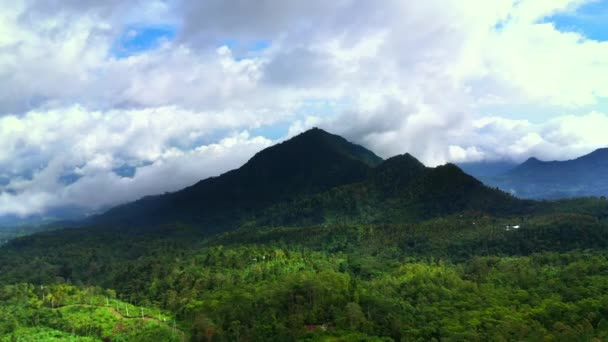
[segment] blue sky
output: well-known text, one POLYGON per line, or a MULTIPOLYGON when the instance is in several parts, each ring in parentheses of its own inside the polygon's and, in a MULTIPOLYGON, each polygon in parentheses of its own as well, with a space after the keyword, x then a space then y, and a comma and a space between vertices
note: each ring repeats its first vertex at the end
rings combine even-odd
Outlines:
MULTIPOLYGON (((551 22, 562 32, 577 32, 590 39, 601 41, 608 41, 608 30, 605 25, 608 21, 608 0, 595 0, 581 6, 572 12, 561 13, 544 18, 543 22, 551 22)), ((178 25, 161 24, 163 25, 134 25, 126 27, 116 41, 113 50, 113 54, 120 58, 155 48, 161 40, 171 40, 175 38, 178 30, 178 25)), ((223 38, 218 41, 218 46, 225 45, 233 49, 255 53, 269 47, 272 43, 270 39, 261 38, 253 41, 249 40, 242 41, 236 37, 232 38, 223 38)), ((499 22, 496 27, 502 27, 505 23, 499 22)))
POLYGON ((546 18, 546 21, 553 22, 558 29, 565 32, 578 32, 590 39, 601 41, 608 41, 608 30, 607 26, 608 20, 608 0, 601 0, 588 3, 578 8, 574 13, 560 14, 546 18))
POLYGON ((114 57, 123 58, 157 48, 162 41, 175 39, 178 27, 169 25, 155 26, 139 26, 135 25, 126 27, 113 45, 111 53, 114 57))
MULTIPOLYGON (((164 25, 135 25, 127 26, 116 40, 113 45, 111 53, 114 57, 123 58, 150 50, 156 49, 161 42, 174 40, 178 32, 178 26, 166 24, 164 25)), ((216 46, 227 46, 232 50, 237 60, 253 57, 257 54, 271 46, 272 42, 268 39, 256 39, 252 41, 242 41, 236 38, 219 39, 216 46)))

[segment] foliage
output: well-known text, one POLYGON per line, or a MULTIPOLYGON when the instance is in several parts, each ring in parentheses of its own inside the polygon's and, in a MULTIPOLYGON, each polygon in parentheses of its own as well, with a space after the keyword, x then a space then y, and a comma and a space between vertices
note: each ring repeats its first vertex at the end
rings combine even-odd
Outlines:
POLYGON ((115 299, 115 292, 94 287, 80 288, 65 284, 57 284, 45 286, 35 286, 30 284, 4 285, 0 290, 0 336, 5 336, 0 341, 26 340, 31 341, 95 341, 111 337, 112 341, 179 341, 182 335, 168 324, 174 319, 158 310, 146 308, 142 310, 148 313, 142 319, 139 315, 142 309, 115 299), (132 315, 126 315, 127 307, 131 308, 132 315))
POLYGON ((150 196, 129 204, 117 207, 98 217, 94 218, 94 222, 106 225, 110 223, 126 225, 156 224, 177 221, 205 226, 207 230, 215 232, 239 225, 242 221, 256 212, 277 203, 291 200, 298 197, 322 192, 337 186, 356 182, 366 179, 373 168, 383 160, 363 147, 350 143, 343 138, 318 129, 312 129, 284 142, 268 148, 260 152, 239 169, 230 171, 218 177, 208 178, 178 192, 156 196, 150 196))
MULTIPOLYGON (((7 284, 28 281, 45 283, 48 293, 42 302, 39 285, 5 286, 2 294, 3 308, 14 308, 2 328, 8 334, 36 327, 30 322, 45 322, 44 327, 76 336, 104 336, 118 323, 106 309, 66 306, 56 310, 48 308, 50 299, 57 305, 67 305, 78 302, 104 305, 105 298, 118 298, 145 306, 158 306, 176 314, 178 323, 193 340, 235 341, 298 340, 322 341, 431 340, 586 340, 608 338, 608 256, 605 252, 608 241, 608 225, 595 217, 581 214, 553 214, 499 218, 480 213, 462 213, 416 223, 404 224, 369 224, 253 229, 246 228, 205 239, 192 239, 194 232, 187 227, 164 228, 143 236, 137 236, 137 231, 68 230, 18 239, 4 248, 0 261, 0 282, 7 284), (14 309, 24 296, 29 298, 27 306, 14 309), (117 291, 89 287, 85 284, 97 284, 117 291)), ((171 333, 170 329, 158 327, 150 334, 171 333)), ((124 340, 141 338, 140 332, 124 340)), ((129 321, 120 323, 132 328, 129 321)))

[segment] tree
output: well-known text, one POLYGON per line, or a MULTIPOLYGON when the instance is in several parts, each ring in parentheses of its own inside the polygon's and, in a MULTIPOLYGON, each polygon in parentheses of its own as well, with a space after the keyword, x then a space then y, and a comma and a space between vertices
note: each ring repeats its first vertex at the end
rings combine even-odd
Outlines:
POLYGON ((195 341, 212 341, 213 337, 217 334, 217 327, 206 315, 202 314, 198 314, 195 319, 192 326, 192 336, 195 341))
POLYGON ((348 328, 352 330, 358 330, 368 324, 367 320, 359 304, 353 302, 349 302, 344 309, 344 314, 345 322, 348 328))

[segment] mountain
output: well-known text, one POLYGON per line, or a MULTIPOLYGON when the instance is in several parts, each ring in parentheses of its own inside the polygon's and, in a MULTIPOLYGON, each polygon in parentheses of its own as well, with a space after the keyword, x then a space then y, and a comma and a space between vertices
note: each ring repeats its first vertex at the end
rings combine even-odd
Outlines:
POLYGON ((90 211, 77 206, 67 206, 49 210, 43 214, 32 214, 28 216, 10 215, 4 215, 0 216, 0 230, 3 228, 12 228, 26 226, 41 226, 50 225, 61 222, 61 224, 71 221, 75 221, 82 220, 91 215, 90 211))
POLYGON ((288 202, 283 202, 257 214, 256 219, 249 222, 249 226, 273 226, 296 225, 301 226, 328 223, 394 223, 415 222, 435 217, 468 211, 482 212, 499 215, 510 215, 527 213, 536 208, 537 203, 518 199, 499 190, 486 187, 482 182, 465 173, 455 165, 449 164, 433 168, 426 167, 411 155, 407 154, 389 158, 374 169, 370 177, 364 181, 336 187, 327 191, 288 202))
POLYGON ((473 162, 457 163, 458 167, 459 167, 466 173, 478 179, 497 176, 505 173, 518 166, 518 163, 508 160, 484 161, 473 162))
POLYGON ((301 225, 335 221, 390 222, 413 221, 468 210, 475 210, 505 213, 515 210, 521 210, 529 204, 495 189, 490 189, 452 164, 429 169, 410 154, 395 156, 384 161, 372 152, 341 137, 314 128, 291 139, 261 151, 240 168, 221 175, 203 180, 192 186, 177 192, 163 195, 146 197, 138 201, 117 207, 93 219, 94 224, 129 226, 142 225, 154 225, 179 222, 198 226, 207 232, 222 231, 244 225, 301 225))
POLYGON ((103 224, 112 223, 121 225, 148 224, 175 222, 191 223, 204 226, 208 229, 222 229, 239 224, 242 219, 258 211, 280 202, 325 191, 336 186, 361 181, 367 178, 375 167, 381 163, 382 159, 370 151, 339 136, 331 134, 316 127, 286 141, 259 152, 244 165, 238 169, 227 172, 218 177, 208 178, 178 192, 162 195, 146 197, 138 201, 117 207, 93 219, 94 223, 103 224))
POLYGON ((546 199, 567 198, 589 196, 608 196, 608 148, 603 148, 586 155, 572 160, 562 161, 542 161, 536 158, 531 158, 509 171, 497 176, 489 177, 482 177, 485 183, 512 193, 519 197, 527 198, 546 199))

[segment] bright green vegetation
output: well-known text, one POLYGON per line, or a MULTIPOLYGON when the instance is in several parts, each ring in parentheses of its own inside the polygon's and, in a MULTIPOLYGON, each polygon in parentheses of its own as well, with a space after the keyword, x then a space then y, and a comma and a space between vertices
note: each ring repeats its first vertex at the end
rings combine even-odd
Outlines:
POLYGON ((7 342, 19 341, 40 342, 61 342, 65 341, 70 342, 90 342, 97 341, 97 339, 90 337, 78 336, 58 330, 42 327, 29 327, 25 328, 19 328, 8 334, 3 336, 0 341, 7 342))
POLYGON ((428 169, 409 154, 382 161, 370 152, 319 130, 314 130, 258 154, 243 167, 176 193, 149 198, 114 209, 83 228, 40 233, 12 240, 0 249, 0 333, 6 336, 33 339, 110 338, 114 341, 165 341, 176 340, 209 341, 585 341, 608 340, 608 201, 594 197, 553 202, 523 201, 482 184, 453 165, 428 169), (131 317, 144 307, 148 319, 125 317, 127 303, 131 317))
POLYGON ((173 328, 173 318, 157 309, 143 308, 144 317, 141 316, 142 308, 115 299, 115 291, 89 287, 81 289, 63 283, 49 286, 35 286, 30 284, 6 285, 0 291, 0 341, 98 341, 108 337, 115 341, 180 341, 182 336, 181 331, 173 328), (130 315, 126 314, 130 309, 130 315))

